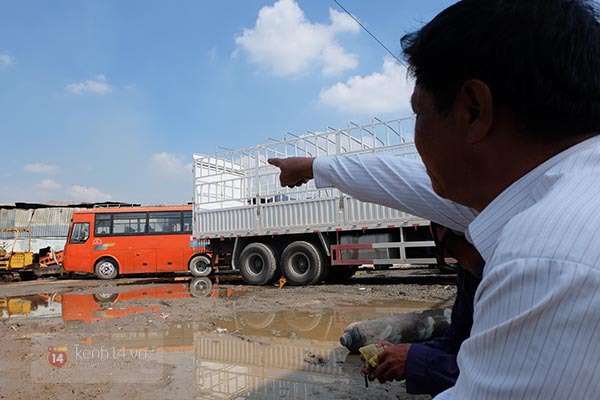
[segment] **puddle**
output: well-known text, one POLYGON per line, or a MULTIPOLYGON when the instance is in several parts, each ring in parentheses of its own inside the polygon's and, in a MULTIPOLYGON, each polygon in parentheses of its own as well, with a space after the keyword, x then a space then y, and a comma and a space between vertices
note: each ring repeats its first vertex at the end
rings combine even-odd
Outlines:
POLYGON ((61 322, 62 310, 61 295, 57 293, 41 294, 12 297, 0 297, 0 313, 1 319, 55 319, 59 323, 61 322))
POLYGON ((118 284, 104 284, 93 289, 94 293, 53 293, 6 297, 0 297, 0 315, 2 319, 36 320, 54 318, 58 318, 65 322, 76 321, 82 321, 86 323, 108 319, 128 317, 134 314, 160 311, 163 307, 159 304, 161 299, 183 299, 209 297, 214 298, 225 297, 233 299, 245 293, 246 287, 233 288, 220 285, 218 280, 201 277, 172 283, 149 285, 136 289, 123 291, 118 284), (144 304, 133 306, 119 304, 127 302, 145 302, 152 304, 144 304))
POLYGON ((100 383, 109 384, 138 382, 151 384, 166 382, 186 390, 177 397, 208 399, 342 399, 348 396, 338 393, 339 387, 364 389, 364 382, 359 373, 362 364, 358 357, 350 353, 337 342, 346 325, 367 315, 372 318, 414 309, 424 302, 400 306, 385 303, 374 307, 337 307, 319 314, 296 312, 266 314, 239 312, 232 321, 213 320, 214 326, 203 322, 171 321, 160 328, 151 327, 137 328, 125 325, 121 331, 114 328, 108 331, 70 338, 62 336, 35 338, 32 350, 34 354, 40 352, 56 359, 62 352, 68 361, 60 367, 40 361, 32 365, 32 381, 42 383, 57 383, 62 382, 90 384, 100 383))
MULTIPOLYGON (((33 354, 40 354, 31 364, 32 383, 93 384, 146 383, 168 388, 168 394, 174 398, 224 399, 344 399, 364 388, 364 381, 360 375, 361 361, 338 343, 346 325, 356 321, 383 317, 430 308, 434 303, 389 301, 366 305, 334 305, 319 312, 291 310, 279 312, 258 312, 233 310, 227 320, 204 318, 178 321, 173 318, 163 319, 160 325, 127 322, 114 326, 88 324, 102 320, 124 318, 137 314, 154 316, 176 306, 177 302, 165 303, 171 299, 228 298, 242 300, 248 289, 242 286, 223 285, 206 278, 155 284, 130 290, 114 292, 115 286, 106 286, 92 293, 45 294, 5 298, 0 298, 2 318, 39 321, 43 319, 67 323, 78 321, 85 323, 80 329, 51 334, 44 332, 31 335, 33 354)), ((370 388, 363 397, 398 398, 382 389, 370 388)))

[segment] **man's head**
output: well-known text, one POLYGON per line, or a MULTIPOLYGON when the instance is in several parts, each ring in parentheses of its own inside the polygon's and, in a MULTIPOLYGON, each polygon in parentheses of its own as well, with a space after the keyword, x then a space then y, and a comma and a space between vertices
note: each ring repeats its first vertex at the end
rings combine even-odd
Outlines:
POLYGON ((460 185, 460 179, 486 185, 484 173, 494 171, 504 187, 552 154, 540 155, 534 163, 517 168, 521 159, 517 158, 514 176, 505 177, 493 160, 484 165, 493 154, 490 149, 507 144, 506 136, 516 140, 511 146, 532 143, 544 146, 566 147, 600 131, 600 24, 591 2, 578 0, 463 0, 446 9, 420 30, 402 38, 403 49, 411 72, 417 80, 413 101, 418 118, 415 133, 415 141, 430 174, 435 190, 443 196, 465 203, 452 190, 460 185), (418 123, 422 113, 426 121, 418 123))
POLYGON ((563 135, 587 134, 600 131, 600 24, 591 2, 580 0, 463 0, 446 9, 420 30, 402 38, 403 49, 417 84, 434 96, 437 109, 443 113, 449 110, 460 87, 467 79, 479 79, 489 86, 495 104, 507 107, 525 130, 546 139, 557 138, 563 135))

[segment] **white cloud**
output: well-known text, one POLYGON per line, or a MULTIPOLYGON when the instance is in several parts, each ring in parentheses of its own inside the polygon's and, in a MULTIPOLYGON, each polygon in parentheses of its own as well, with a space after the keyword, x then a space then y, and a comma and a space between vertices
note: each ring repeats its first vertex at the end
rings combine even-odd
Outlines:
POLYGON ((7 67, 14 65, 15 60, 13 56, 9 53, 7 52, 3 52, 1 53, 0 54, 0 66, 7 67))
POLYGON ((66 91, 76 94, 89 93, 93 93, 106 94, 111 92, 112 90, 111 86, 107 82, 107 78, 103 75, 98 75, 93 79, 84 81, 84 82, 73 83, 66 86, 66 91))
POLYGON ((31 173, 46 174, 50 174, 58 172, 59 168, 57 166, 49 164, 37 163, 29 163, 24 166, 24 170, 31 173))
POLYGON ((72 200, 84 202, 98 202, 110 200, 111 196, 103 192, 96 188, 92 187, 86 187, 77 185, 73 185, 67 190, 67 194, 72 200))
POLYGON ((270 68, 275 75, 295 75, 303 73, 317 65, 321 68, 323 73, 327 75, 338 74, 348 69, 356 68, 357 62, 357 56, 346 52, 335 40, 336 35, 344 33, 357 33, 361 30, 359 26, 349 15, 330 9, 330 24, 324 24, 312 23, 306 19, 302 10, 294 0, 280 0, 271 7, 267 6, 261 8, 254 29, 244 29, 243 34, 234 38, 239 49, 243 49, 248 55, 251 62, 270 68))
POLYGON ((340 82, 330 87, 321 90, 319 97, 319 103, 336 109, 343 112, 356 113, 367 115, 380 115, 390 113, 410 112, 410 98, 414 85, 408 77, 406 68, 391 57, 385 57, 382 72, 363 76, 354 76, 348 79, 346 83, 340 82))
POLYGON ((150 170, 154 176, 166 178, 184 178, 190 181, 192 172, 192 164, 188 163, 186 164, 181 156, 174 154, 163 152, 159 153, 153 154, 150 160, 150 170))
POLYGON ((33 188, 45 191, 52 191, 57 190, 62 188, 61 184, 51 179, 44 179, 36 184, 33 188))

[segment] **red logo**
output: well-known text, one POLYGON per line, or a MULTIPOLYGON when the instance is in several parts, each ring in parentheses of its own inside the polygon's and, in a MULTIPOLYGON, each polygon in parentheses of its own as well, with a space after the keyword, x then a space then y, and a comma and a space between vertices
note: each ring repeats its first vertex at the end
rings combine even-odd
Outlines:
POLYGON ((68 361, 68 352, 67 347, 48 347, 48 361, 50 365, 54 367, 59 368, 63 367, 68 361))

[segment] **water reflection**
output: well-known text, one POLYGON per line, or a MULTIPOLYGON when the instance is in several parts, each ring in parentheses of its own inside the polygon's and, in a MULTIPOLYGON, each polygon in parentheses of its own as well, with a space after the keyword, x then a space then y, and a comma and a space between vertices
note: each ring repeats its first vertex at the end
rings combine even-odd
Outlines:
POLYGON ((197 333, 194 338, 196 384, 199 398, 248 399, 303 399, 312 398, 321 391, 321 385, 340 381, 347 383, 349 378, 341 367, 349 351, 333 344, 319 344, 295 343, 288 340, 251 340, 229 336, 197 333))
POLYGON ((97 293, 91 294, 78 294, 68 293, 63 295, 63 305, 62 316, 64 321, 82 321, 86 323, 107 319, 122 318, 141 313, 153 313, 158 315, 163 308, 162 304, 156 304, 155 300, 166 299, 185 299, 203 297, 237 297, 245 291, 243 287, 236 289, 228 287, 220 287, 218 283, 214 283, 208 278, 196 278, 188 282, 154 285, 123 292, 115 292, 115 287, 107 286, 97 293), (122 302, 133 302, 142 303, 139 305, 131 305, 121 306, 122 302))
POLYGON ((13 319, 17 320, 32 319, 43 319, 47 320, 56 319, 60 319, 62 312, 62 296, 58 293, 42 294, 0 298, 0 311, 1 319, 13 319))
MULTIPOLYGON (((389 301, 374 305, 335 305, 317 312, 290 310, 279 312, 255 312, 235 309, 235 302, 227 320, 197 316, 192 320, 175 316, 162 320, 160 325, 137 323, 131 319, 114 326, 103 326, 100 331, 92 325, 68 336, 36 336, 36 346, 33 351, 45 353, 59 345, 70 358, 69 362, 59 368, 51 366, 43 357, 32 366, 35 382, 62 383, 88 383, 167 382, 177 388, 186 388, 182 398, 217 399, 336 399, 335 387, 362 384, 357 363, 348 368, 347 350, 339 345, 339 338, 346 326, 352 322, 429 308, 429 303, 389 301)), ((85 323, 109 319, 129 317, 136 314, 161 315, 166 306, 177 307, 177 300, 213 297, 237 298, 241 302, 248 288, 225 286, 204 278, 190 281, 146 286, 121 292, 123 288, 108 286, 89 294, 72 293, 1 298, 2 317, 38 320, 49 315, 60 318, 67 323, 77 321, 85 323), (170 298, 170 305, 164 302, 170 298)))
POLYGON ((127 317, 135 314, 161 311, 162 307, 153 300, 168 299, 181 299, 207 297, 216 298, 223 297, 234 298, 243 294, 247 288, 241 286, 236 288, 220 286, 217 280, 212 281, 208 278, 201 277, 185 282, 145 286, 141 288, 120 292, 119 285, 105 284, 98 288, 95 293, 84 294, 68 293, 47 293, 32 295, 5 297, 0 297, 0 314, 2 319, 36 320, 53 318, 61 319, 65 322, 76 321, 81 321, 88 323, 101 320, 127 317), (121 306, 125 302, 137 302, 142 304, 121 306))

